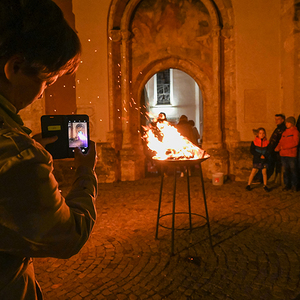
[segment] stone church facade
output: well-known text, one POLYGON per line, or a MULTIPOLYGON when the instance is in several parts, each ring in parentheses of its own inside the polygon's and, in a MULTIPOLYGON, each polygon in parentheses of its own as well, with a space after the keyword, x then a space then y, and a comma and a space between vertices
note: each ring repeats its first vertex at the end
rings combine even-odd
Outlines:
MULTIPOLYGON (((74 83, 63 84, 59 85, 77 87, 64 97, 69 99, 70 107, 75 107, 71 113, 88 113, 91 120, 91 138, 97 142, 99 160, 97 169, 100 182, 110 182, 118 180, 137 180, 145 176, 145 160, 140 131, 144 110, 143 96, 145 84, 155 73, 169 68, 181 70, 193 78, 201 90, 203 101, 203 147, 212 157, 202 165, 206 177, 210 178, 214 172, 222 172, 236 180, 245 180, 248 176, 252 163, 248 148, 253 137, 252 128, 265 127, 269 137, 275 127, 274 116, 277 112, 296 117, 300 114, 300 57, 299 53, 300 31, 300 1, 282 0, 251 1, 239 0, 112 0, 91 1, 69 0, 70 6, 63 8, 70 13, 83 45, 82 65, 73 79, 74 83)), ((26 122, 31 114, 60 113, 60 104, 55 108, 46 109, 58 93, 59 86, 55 86, 45 95, 44 102, 22 113, 26 122)), ((57 162, 61 167, 65 162, 57 162)))

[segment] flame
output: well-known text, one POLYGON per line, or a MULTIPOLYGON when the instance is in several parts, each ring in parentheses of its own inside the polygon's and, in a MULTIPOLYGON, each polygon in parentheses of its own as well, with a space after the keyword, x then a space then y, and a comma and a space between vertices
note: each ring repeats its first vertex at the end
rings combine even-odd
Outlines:
POLYGON ((175 127, 165 120, 161 122, 156 122, 156 126, 144 127, 145 131, 144 140, 146 140, 148 148, 156 154, 151 158, 158 160, 176 159, 177 160, 196 160, 211 157, 205 151, 197 146, 191 142, 186 138, 179 133, 175 127))
POLYGON ((82 131, 78 131, 77 135, 78 139, 81 143, 80 142, 80 147, 87 147, 88 145, 88 141, 87 137, 82 131))

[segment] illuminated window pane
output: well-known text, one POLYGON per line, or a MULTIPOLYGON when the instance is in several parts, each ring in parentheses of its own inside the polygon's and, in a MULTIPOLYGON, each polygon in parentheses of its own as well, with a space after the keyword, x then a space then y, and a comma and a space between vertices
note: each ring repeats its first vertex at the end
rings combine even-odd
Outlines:
POLYGON ((157 83, 156 81, 157 87, 157 105, 169 105, 170 103, 170 69, 168 69, 157 73, 157 83))

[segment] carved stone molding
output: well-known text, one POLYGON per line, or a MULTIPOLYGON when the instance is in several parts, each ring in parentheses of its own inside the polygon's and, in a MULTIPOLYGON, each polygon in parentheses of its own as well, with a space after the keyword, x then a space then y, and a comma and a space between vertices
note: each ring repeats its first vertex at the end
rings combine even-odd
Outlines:
POLYGON ((118 30, 112 29, 114 30, 110 30, 109 33, 109 39, 114 42, 118 42, 121 41, 122 35, 121 37, 121 32, 122 31, 118 30))
POLYGON ((220 26, 216 26, 212 29, 211 33, 212 37, 219 37, 221 34, 221 27, 220 26))
POLYGON ((130 31, 126 30, 121 30, 121 34, 122 40, 127 41, 131 38, 132 34, 130 31))

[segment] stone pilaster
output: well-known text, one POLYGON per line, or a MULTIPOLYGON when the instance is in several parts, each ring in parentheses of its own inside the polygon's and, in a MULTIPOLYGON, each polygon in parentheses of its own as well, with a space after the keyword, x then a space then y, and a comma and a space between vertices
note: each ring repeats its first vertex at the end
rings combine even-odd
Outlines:
POLYGON ((137 180, 143 177, 145 172, 144 167, 144 156, 141 150, 141 141, 135 141, 132 132, 131 126, 133 126, 130 117, 131 110, 130 103, 130 86, 129 57, 129 44, 131 36, 131 32, 127 30, 122 30, 121 33, 122 40, 121 47, 121 84, 122 106, 122 129, 123 135, 122 144, 122 148, 120 152, 121 181, 132 181, 137 180))
POLYGON ((129 148, 125 148, 120 151, 121 165, 121 181, 132 181, 140 179, 144 177, 145 175, 145 164, 144 157, 143 153, 141 153, 140 149, 129 148))

